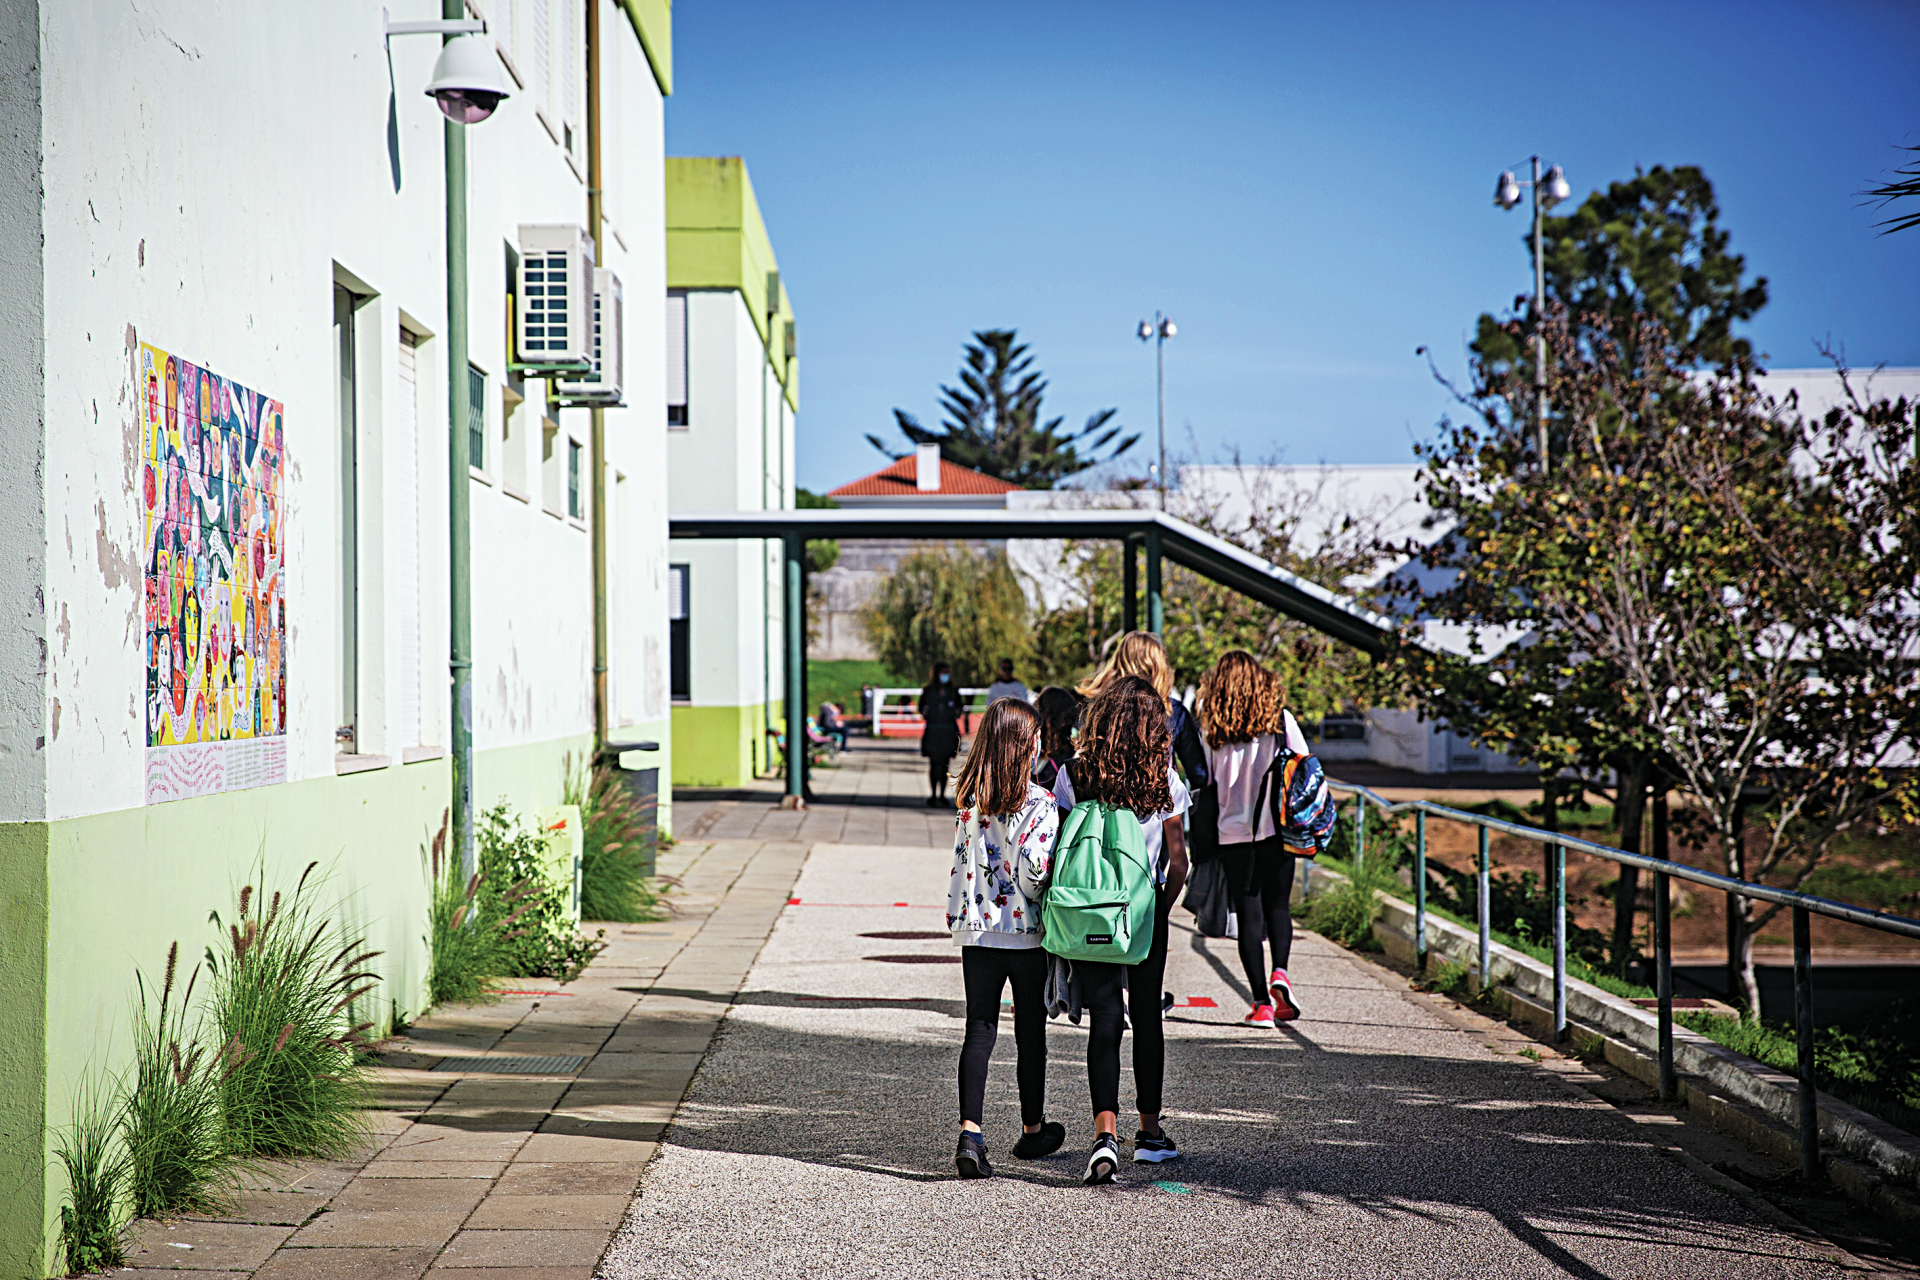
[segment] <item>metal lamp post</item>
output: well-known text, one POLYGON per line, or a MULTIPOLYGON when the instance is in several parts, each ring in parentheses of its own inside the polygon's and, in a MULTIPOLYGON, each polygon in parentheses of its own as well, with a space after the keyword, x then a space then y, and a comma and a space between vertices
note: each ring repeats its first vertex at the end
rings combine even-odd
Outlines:
POLYGON ((1164 342, 1177 334, 1177 328, 1171 319, 1156 311, 1154 321, 1140 321, 1136 333, 1141 341, 1155 341, 1158 409, 1158 456, 1157 473, 1160 510, 1166 510, 1166 456, 1165 433, 1164 354, 1164 342))
POLYGON ((493 50, 485 40, 486 23, 464 15, 464 0, 442 0, 443 19, 394 23, 383 14, 385 36, 439 35, 445 42, 426 93, 434 98, 444 116, 445 224, 448 315, 446 325, 449 422, 449 658, 451 703, 451 784, 450 825, 462 879, 469 879, 477 870, 473 824, 471 594, 469 484, 468 301, 468 235, 466 127, 486 120, 509 94, 493 50))
POLYGON ((1571 192, 1562 167, 1555 163, 1542 175, 1540 157, 1531 157, 1531 178, 1525 184, 1517 181, 1512 171, 1502 171, 1497 182, 1495 204, 1504 210, 1511 210, 1521 201, 1521 186, 1530 188, 1533 195, 1534 290, 1532 303, 1536 330, 1535 386, 1537 397, 1537 444, 1541 470, 1545 472, 1549 464, 1547 395, 1545 383, 1545 338, 1541 325, 1544 296, 1543 220, 1544 212, 1569 197, 1571 192))

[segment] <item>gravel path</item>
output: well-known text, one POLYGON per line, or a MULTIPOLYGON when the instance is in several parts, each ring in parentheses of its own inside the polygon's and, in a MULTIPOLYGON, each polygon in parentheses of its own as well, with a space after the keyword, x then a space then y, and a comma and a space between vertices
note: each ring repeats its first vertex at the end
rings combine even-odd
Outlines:
POLYGON ((1616 1111, 1549 1071, 1449 1025, 1372 968, 1309 935, 1296 946, 1294 969, 1307 1017, 1278 1033, 1240 1027, 1245 1001, 1231 943, 1201 944, 1177 909, 1168 987, 1217 1006, 1176 1009, 1168 1025, 1167 1125, 1187 1154, 1165 1166, 1124 1165, 1119 1186, 1087 1189, 1077 1182, 1089 1138, 1083 1030, 1057 1021, 1050 1030, 1049 1113, 1069 1126, 1068 1146, 1052 1159, 1023 1165, 1008 1152, 1018 1129, 1010 1019, 1004 1020, 989 1085, 986 1127, 998 1177, 986 1183, 958 1183, 951 1166, 962 1000, 957 952, 945 940, 862 936, 942 930, 948 851, 818 844, 687 1096, 599 1273, 604 1276, 1303 1277, 1814 1277, 1845 1274, 1830 1246, 1804 1239, 1692 1173, 1616 1111))

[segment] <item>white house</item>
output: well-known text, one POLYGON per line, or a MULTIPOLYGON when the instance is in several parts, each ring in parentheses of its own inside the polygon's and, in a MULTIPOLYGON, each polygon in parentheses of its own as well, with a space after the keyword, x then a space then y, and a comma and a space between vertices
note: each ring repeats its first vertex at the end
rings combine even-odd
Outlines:
POLYGON ((666 0, 469 0, 483 61, 510 94, 487 121, 466 125, 465 360, 450 359, 446 122, 426 90, 442 48, 438 36, 385 36, 382 22, 438 19, 433 0, 348 0, 293 6, 17 1, 0 11, 0 248, 8 284, 0 340, 17 375, 0 426, 19 454, 5 477, 0 592, 14 616, 0 643, 0 837, 7 918, 0 1043, 0 1275, 45 1275, 65 1184, 47 1161, 47 1131, 70 1122, 78 1084, 126 1066, 134 970, 157 976, 172 942, 196 956, 242 882, 287 888, 311 860, 329 869, 324 890, 381 951, 377 1016, 424 1007, 428 885, 421 852, 450 804, 450 485, 464 486, 470 503, 474 799, 531 814, 560 800, 564 771, 595 746, 594 526, 607 532, 608 739, 668 743, 662 110, 672 77, 666 0), (509 301, 528 226, 590 239, 588 182, 597 143, 605 216, 597 265, 619 276, 625 330, 602 328, 604 360, 622 367, 626 406, 604 409, 606 510, 595 510, 592 414, 549 399, 551 384, 515 368, 509 301), (601 137, 588 137, 589 60, 597 69, 601 137), (449 422, 450 378, 471 390, 468 420, 449 422), (587 48, 587 3, 598 4, 599 47, 587 48))
MULTIPOLYGON (((672 157, 667 162, 667 470, 673 511, 774 510, 793 506, 797 365, 794 315, 745 165, 739 157, 672 157)), ((770 768, 768 727, 783 721, 782 570, 778 544, 689 540, 672 543, 669 589, 671 640, 670 687, 675 744, 673 781, 682 786, 733 786, 770 768)))

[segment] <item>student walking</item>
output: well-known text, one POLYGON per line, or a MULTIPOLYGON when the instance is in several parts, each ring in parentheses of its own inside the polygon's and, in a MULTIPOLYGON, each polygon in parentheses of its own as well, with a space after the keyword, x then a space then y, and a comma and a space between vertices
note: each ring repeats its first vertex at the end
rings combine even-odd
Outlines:
POLYGON ((1017 1159, 1035 1159, 1055 1152, 1064 1142, 1065 1126, 1044 1119, 1047 954, 1042 948, 1041 901, 1058 829, 1058 814, 1051 795, 1029 780, 1040 746, 1039 715, 1023 700, 1005 699, 988 708, 954 791, 959 810, 947 913, 948 926, 961 950, 966 1002, 965 1036, 959 1066, 960 1133, 954 1159, 961 1179, 992 1176, 982 1129, 985 1084, 991 1052, 996 1041, 1003 988, 1011 983, 1023 1132, 1012 1148, 1017 1159))
POLYGON ((1058 686, 1042 688, 1034 704, 1041 721, 1041 755, 1034 768, 1033 780, 1051 792, 1061 769, 1075 754, 1074 733, 1079 721, 1082 699, 1072 691, 1058 686))
POLYGON ((1253 1008, 1243 1021, 1262 1028, 1298 1018, 1300 1009, 1288 971, 1293 931, 1290 902, 1297 861, 1275 829, 1272 787, 1283 784, 1282 773, 1269 769, 1284 752, 1306 757, 1308 744, 1284 708, 1284 692, 1278 679, 1245 650, 1224 653, 1202 681, 1198 717, 1206 751, 1208 769, 1218 800, 1218 854, 1236 902, 1239 955, 1253 995, 1253 1008), (1272 969, 1265 966, 1267 948, 1271 949, 1272 969))
POLYGON ((1139 820, 1156 888, 1152 944, 1144 959, 1132 966, 1078 959, 1072 964, 1091 1018, 1086 1060, 1096 1133, 1083 1180, 1090 1185, 1114 1181, 1119 1155, 1117 1135, 1121 1035, 1130 1008, 1139 1128, 1133 1140, 1133 1161, 1153 1164, 1177 1158, 1180 1150, 1161 1124, 1165 1066, 1161 995, 1167 956, 1169 912, 1188 873, 1181 818, 1188 806, 1188 790, 1170 765, 1171 740, 1165 699, 1152 683, 1140 677, 1123 675, 1105 682, 1103 691, 1086 705, 1073 759, 1059 773, 1053 798, 1069 810, 1077 801, 1096 800, 1133 813, 1139 820))
POLYGON ((1076 690, 1084 698, 1096 697, 1118 679, 1133 675, 1149 682, 1166 706, 1173 758, 1192 790, 1207 785, 1206 758, 1197 727, 1187 708, 1172 692, 1175 677, 1161 637, 1151 632, 1136 630, 1124 634, 1107 662, 1076 690))
POLYGON ((945 807, 945 795, 951 763, 958 751, 960 740, 959 723, 963 710, 960 694, 953 684, 950 663, 936 662, 931 670, 928 681, 917 701, 917 709, 924 722, 920 751, 929 760, 930 808, 945 807))

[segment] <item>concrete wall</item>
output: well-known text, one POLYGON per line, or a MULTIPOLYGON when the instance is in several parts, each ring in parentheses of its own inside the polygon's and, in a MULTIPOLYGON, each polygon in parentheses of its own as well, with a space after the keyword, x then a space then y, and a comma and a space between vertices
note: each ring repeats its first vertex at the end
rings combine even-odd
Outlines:
MULTIPOLYGON (((64 1180, 46 1166, 46 1127, 68 1123, 78 1082, 124 1066, 135 969, 156 975, 173 940, 191 957, 210 939, 206 919, 248 881, 289 886, 311 859, 328 868, 325 899, 385 952, 380 1002, 413 1013, 424 1004, 426 875, 421 851, 446 806, 448 444, 466 445, 447 420, 446 308, 442 118, 423 92, 439 48, 432 37, 391 41, 395 150, 388 151, 389 73, 378 2, 217 7, 172 0, 132 8, 87 0, 41 7, 9 0, 0 14, 0 259, 9 279, 0 334, 17 373, 0 424, 16 461, 7 469, 0 594, 17 613, 0 647, 0 918, 0 1142, 0 1276, 45 1274, 64 1180), (159 804, 146 804, 141 460, 135 342, 149 342, 284 402, 288 660, 286 782, 159 804), (332 289, 339 282, 359 295, 353 342, 359 376, 359 772, 338 774, 341 530, 332 289), (402 327, 420 339, 409 435, 400 365, 402 327), (404 714, 402 690, 418 690, 418 715, 404 714)), ((570 156, 519 90, 490 121, 468 129, 471 362, 485 373, 488 458, 472 484, 477 800, 529 809, 557 801, 565 761, 586 759, 593 733, 591 545, 585 523, 543 509, 539 488, 507 484, 515 445, 537 486, 539 433, 506 439, 505 247, 521 222, 585 222, 584 112, 547 101, 580 139, 570 156)), ((667 740, 662 302, 665 288, 661 89, 620 5, 596 0, 602 13, 610 265, 624 282, 627 408, 607 413, 614 736, 667 740)), ((560 433, 586 440, 586 411, 560 411, 560 433)))

